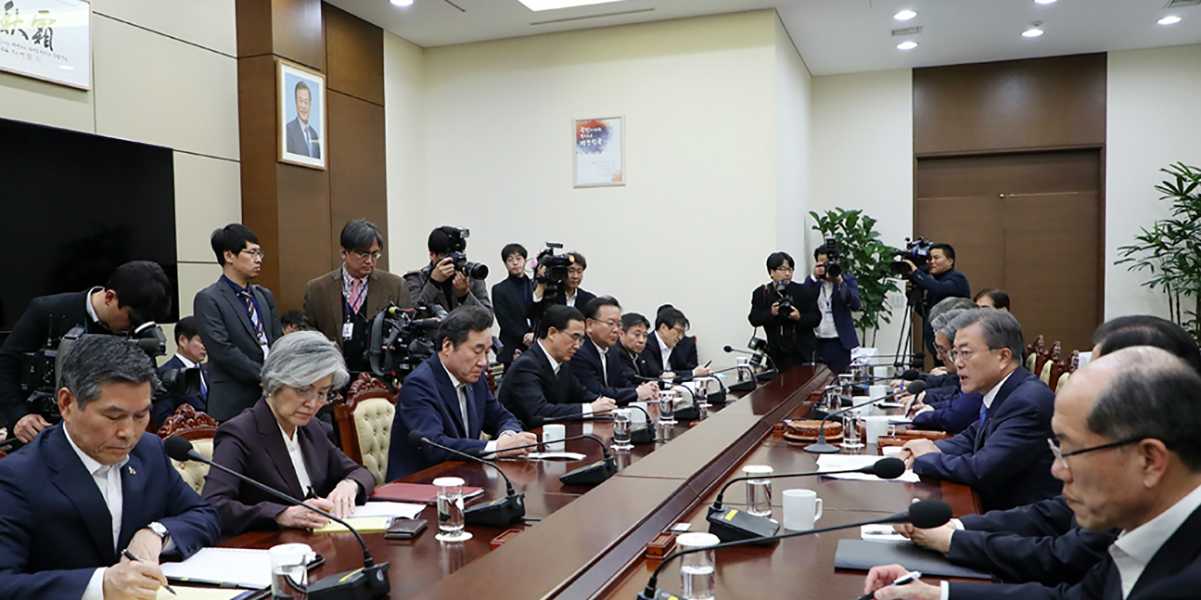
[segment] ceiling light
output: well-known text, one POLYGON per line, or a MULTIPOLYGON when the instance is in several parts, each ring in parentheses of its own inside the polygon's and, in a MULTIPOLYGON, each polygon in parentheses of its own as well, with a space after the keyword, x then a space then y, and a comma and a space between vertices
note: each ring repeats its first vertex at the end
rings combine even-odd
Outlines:
POLYGON ((624 0, 517 0, 531 11, 543 11, 610 3, 624 0))
POLYGON ((918 46, 918 42, 911 40, 906 40, 896 45, 897 49, 904 51, 908 51, 914 49, 918 46))
POLYGON ((391 4, 398 7, 405 8, 412 6, 415 0, 391 0, 391 4))
POLYGON ((1049 5, 1054 3, 1058 0, 1035 0, 1035 3, 1041 5, 1049 5))
POLYGON ((1033 22, 1029 28, 1022 32, 1021 36, 1028 38, 1036 38, 1042 36, 1045 32, 1041 28, 1042 22, 1033 22))
POLYGON ((893 18, 898 21, 908 21, 916 17, 918 13, 916 11, 909 9, 902 9, 893 15, 893 18))
POLYGON ((1169 15, 1165 16, 1156 22, 1160 25, 1173 25, 1178 23, 1182 21, 1182 18, 1176 15, 1169 15))

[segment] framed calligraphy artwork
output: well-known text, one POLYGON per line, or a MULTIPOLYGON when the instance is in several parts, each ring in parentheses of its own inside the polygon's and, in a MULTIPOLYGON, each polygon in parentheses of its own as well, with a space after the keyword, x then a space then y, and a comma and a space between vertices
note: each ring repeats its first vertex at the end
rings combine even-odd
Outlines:
POLYGON ((0 0, 0 70, 84 90, 91 89, 91 5, 83 0, 0 0))

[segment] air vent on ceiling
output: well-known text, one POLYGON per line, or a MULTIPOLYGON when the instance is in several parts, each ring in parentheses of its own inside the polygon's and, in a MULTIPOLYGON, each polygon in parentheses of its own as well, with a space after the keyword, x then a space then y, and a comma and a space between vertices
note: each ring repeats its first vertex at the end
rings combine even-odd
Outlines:
POLYGON ((564 18, 543 21, 531 22, 530 25, 533 26, 553 24, 609 17, 622 16, 644 13, 653 12, 655 8, 648 8, 644 9, 639 9, 599 14, 564 18))
POLYGON ((1201 5, 1201 0, 1169 0, 1165 8, 1175 8, 1201 5))
MULTIPOLYGON (((903 36, 908 36, 920 34, 922 30, 922 26, 916 26, 907 28, 893 29, 891 32, 892 36, 896 37, 903 36)), ((1201 2, 1201 0, 1197 1, 1201 2)))

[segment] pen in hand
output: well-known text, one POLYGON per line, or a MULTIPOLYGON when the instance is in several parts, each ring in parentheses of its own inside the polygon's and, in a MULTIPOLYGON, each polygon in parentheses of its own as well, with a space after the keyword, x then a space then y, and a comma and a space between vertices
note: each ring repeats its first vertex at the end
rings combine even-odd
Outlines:
MULTIPOLYGON (((910 571, 886 587, 901 586, 920 580, 922 573, 918 571, 910 571)), ((875 592, 865 594, 858 598, 858 600, 873 600, 875 592)))
MULTIPOLYGON (((134 555, 127 549, 122 550, 122 556, 129 560, 133 562, 142 562, 134 555)), ((169 592, 173 595, 177 595, 174 589, 168 584, 164 584, 163 587, 169 592)))

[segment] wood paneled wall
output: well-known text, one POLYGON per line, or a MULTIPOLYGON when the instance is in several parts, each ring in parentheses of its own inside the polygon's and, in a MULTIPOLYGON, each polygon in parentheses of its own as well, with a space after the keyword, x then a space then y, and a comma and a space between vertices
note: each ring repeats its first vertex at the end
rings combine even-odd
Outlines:
POLYGON ((260 283, 272 289, 284 310, 302 307, 304 283, 339 264, 338 234, 346 220, 367 217, 386 231, 387 226, 382 29, 318 0, 237 0, 239 107, 243 210, 243 222, 257 233, 267 255, 260 283), (278 162, 276 64, 280 59, 297 63, 325 74, 327 90, 327 170, 312 169, 278 162))

